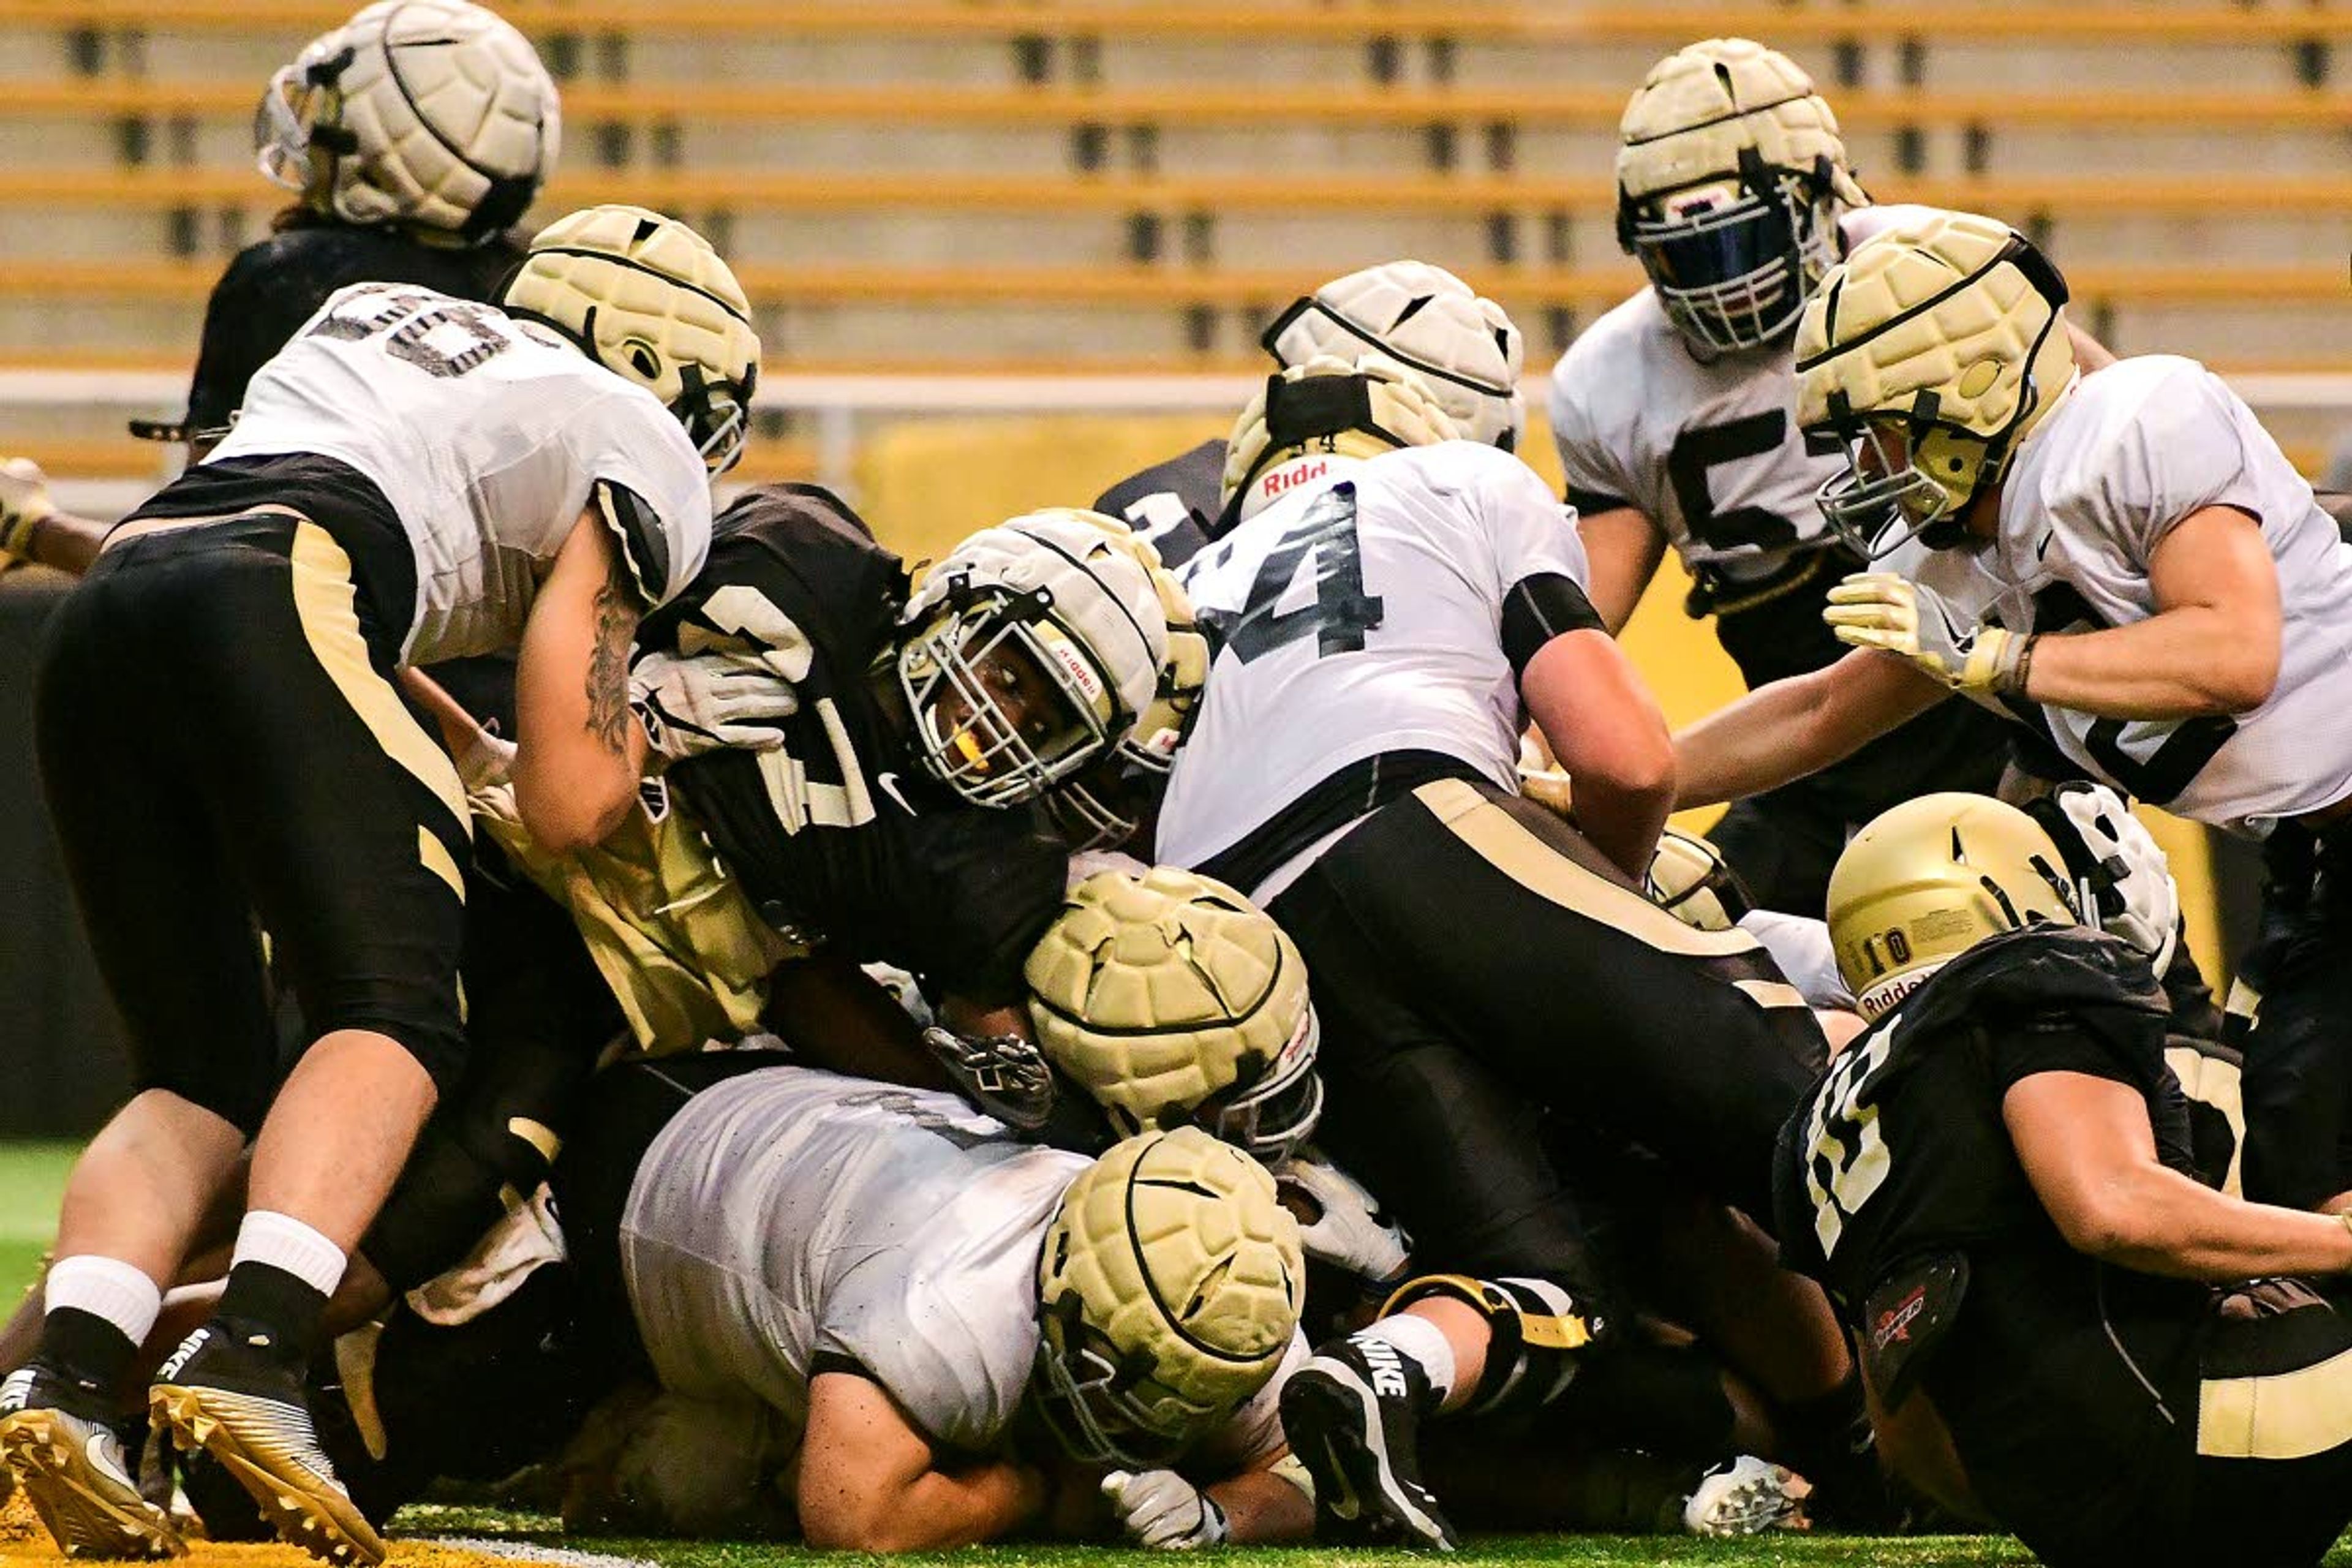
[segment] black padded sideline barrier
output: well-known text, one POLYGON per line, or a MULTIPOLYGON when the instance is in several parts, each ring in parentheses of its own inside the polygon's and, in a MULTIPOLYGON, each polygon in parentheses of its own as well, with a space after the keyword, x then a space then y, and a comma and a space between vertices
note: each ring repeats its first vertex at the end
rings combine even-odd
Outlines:
POLYGON ((128 1096, 128 1067, 121 1030, 88 951, 43 802, 33 752, 33 679, 47 620, 71 584, 71 578, 27 566, 0 573, 0 1137, 87 1136, 128 1096))

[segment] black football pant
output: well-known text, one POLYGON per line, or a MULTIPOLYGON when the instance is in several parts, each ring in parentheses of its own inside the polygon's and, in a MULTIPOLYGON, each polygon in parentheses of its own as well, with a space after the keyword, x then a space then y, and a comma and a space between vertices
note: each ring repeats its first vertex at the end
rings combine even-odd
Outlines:
POLYGON ((2352 1188, 2352 823, 2315 837, 2289 824, 2277 828, 2265 852, 2266 880, 2258 939, 2242 960, 2231 998, 2229 1039, 2242 1048, 2245 1130, 2243 1186, 2247 1198, 2302 1209, 2352 1188))
POLYGON ((1779 1131, 1823 1066, 1823 1042, 1809 1010, 1746 932, 1698 932, 1654 906, 1575 831, 1540 807, 1483 784, 1444 778, 1383 806, 1353 828, 1268 905, 1307 960, 1321 1024, 1327 1106, 1318 1142, 1398 1212, 1423 1270, 1552 1279, 1591 1302, 1608 1300, 1607 1283, 1577 1199, 1547 1150, 1547 1112, 1577 1136, 1608 1146, 1640 1143, 1692 1184, 1770 1224, 1770 1159, 1779 1131))

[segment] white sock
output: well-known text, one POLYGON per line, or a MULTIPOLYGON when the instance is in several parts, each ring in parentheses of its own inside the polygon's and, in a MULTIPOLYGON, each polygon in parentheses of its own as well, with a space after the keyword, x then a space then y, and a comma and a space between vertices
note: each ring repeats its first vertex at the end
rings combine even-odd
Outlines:
POLYGON ((294 1275, 323 1294, 331 1296, 345 1271, 347 1255, 321 1233, 293 1216, 268 1211, 252 1211, 244 1217, 232 1258, 232 1266, 250 1261, 266 1264, 294 1275))
POLYGON ((120 1330, 135 1345, 142 1343, 155 1324, 162 1301, 161 1287, 138 1268, 123 1261, 98 1255, 77 1255, 58 1260, 50 1267, 44 1287, 45 1311, 68 1307, 98 1316, 120 1330))
POLYGON ((1372 1339, 1386 1343, 1403 1357, 1415 1363, 1423 1372, 1430 1384, 1433 1394, 1441 1404, 1451 1392, 1457 1373, 1454 1354, 1441 1328, 1424 1318, 1403 1313, 1380 1320, 1353 1336, 1358 1339, 1372 1339))

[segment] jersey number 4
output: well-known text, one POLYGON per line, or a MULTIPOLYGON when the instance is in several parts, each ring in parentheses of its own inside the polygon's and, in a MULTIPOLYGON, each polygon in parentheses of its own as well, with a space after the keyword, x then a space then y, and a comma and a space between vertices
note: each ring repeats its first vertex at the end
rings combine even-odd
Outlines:
POLYGON ((1317 641, 1317 658, 1363 650, 1366 633, 1382 624, 1383 600, 1365 594, 1354 484, 1341 481, 1324 492, 1278 541, 1260 564, 1244 604, 1239 611, 1202 611, 1202 618, 1219 647, 1230 647, 1245 664, 1311 635, 1317 641), (1313 559, 1315 594, 1312 602, 1285 611, 1277 608, 1310 554, 1313 559))

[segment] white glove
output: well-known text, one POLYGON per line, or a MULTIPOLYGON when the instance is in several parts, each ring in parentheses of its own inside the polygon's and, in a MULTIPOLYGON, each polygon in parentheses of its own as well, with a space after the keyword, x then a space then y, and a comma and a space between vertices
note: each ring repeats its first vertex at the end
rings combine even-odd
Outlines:
POLYGON ((0 556, 32 560, 31 539, 37 525, 58 510, 48 493, 45 472, 29 458, 16 458, 0 460, 0 556))
POLYGON ((2098 865, 2114 880, 2099 889, 2097 910, 2083 911, 2086 918, 2096 918, 2101 928, 2147 954, 2158 977, 2164 975, 2177 950, 2180 921, 2179 898, 2164 850, 2116 792, 2102 784, 2076 782, 2061 785, 2051 797, 2076 836, 2085 861, 2098 865))
POLYGON ((487 729, 478 731, 463 754, 455 759, 463 788, 469 794, 509 782, 519 746, 487 729))
POLYGON ((783 739, 772 723, 797 712, 798 696, 779 667, 776 653, 718 649, 686 657, 655 650, 640 657, 631 668, 631 699, 656 752, 674 762, 730 746, 756 752, 780 748, 783 739))
POLYGON ((1368 1189, 1311 1150, 1303 1149, 1275 1169, 1277 1188, 1295 1188, 1305 1194, 1306 1202, 1292 1208, 1305 1207, 1314 1218, 1300 1220, 1301 1243, 1307 1254, 1372 1283, 1399 1280, 1408 1267, 1410 1241, 1402 1228, 1388 1218, 1368 1189))
POLYGON ((1141 1472, 1113 1471, 1101 1481, 1101 1491, 1118 1514, 1123 1531, 1137 1545, 1154 1550, 1192 1550, 1224 1544, 1230 1533, 1224 1510, 1202 1491, 1172 1470, 1156 1469, 1141 1472))
POLYGON ((1938 593, 1893 573, 1851 574, 1830 591, 1823 618, 1842 642, 1898 655, 1946 687, 1965 693, 2021 693, 2030 662, 2031 637, 1979 624, 1962 626, 1938 593))

